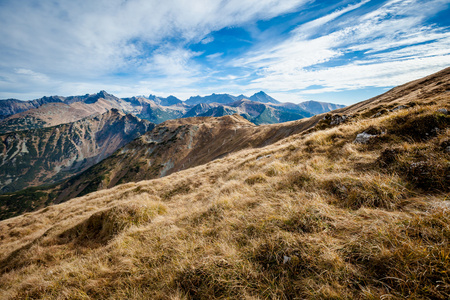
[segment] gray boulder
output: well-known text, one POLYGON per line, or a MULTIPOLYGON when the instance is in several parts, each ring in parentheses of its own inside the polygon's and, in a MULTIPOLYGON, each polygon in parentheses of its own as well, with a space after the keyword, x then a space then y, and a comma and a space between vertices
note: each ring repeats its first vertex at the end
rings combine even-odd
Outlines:
POLYGON ((374 135, 364 132, 359 134, 358 134, 353 142, 353 143, 360 144, 367 144, 370 140, 372 138, 377 136, 378 135, 374 135))

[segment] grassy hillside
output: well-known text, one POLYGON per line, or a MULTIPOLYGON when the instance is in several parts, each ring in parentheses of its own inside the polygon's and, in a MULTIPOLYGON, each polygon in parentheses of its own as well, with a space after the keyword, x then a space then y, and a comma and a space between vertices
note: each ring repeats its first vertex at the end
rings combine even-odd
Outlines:
POLYGON ((450 295, 450 189, 450 117, 444 109, 450 110, 450 94, 444 91, 403 103, 391 98, 345 110, 345 115, 327 115, 313 128, 262 148, 244 150, 197 167, 177 172, 163 178, 120 185, 35 212, 0 222, 0 298, 123 299, 210 299, 225 298, 248 299, 425 299, 448 299, 450 295))
POLYGON ((18 192, 0 195, 0 220, 38 209, 51 204, 55 204, 99 190, 113 187, 118 184, 162 177, 175 172, 203 164, 246 148, 259 147, 271 144, 294 133, 304 131, 318 122, 321 117, 270 126, 256 126, 238 115, 215 118, 208 117, 171 120, 158 125, 152 130, 118 150, 114 154, 79 174, 56 185, 26 189, 18 192))

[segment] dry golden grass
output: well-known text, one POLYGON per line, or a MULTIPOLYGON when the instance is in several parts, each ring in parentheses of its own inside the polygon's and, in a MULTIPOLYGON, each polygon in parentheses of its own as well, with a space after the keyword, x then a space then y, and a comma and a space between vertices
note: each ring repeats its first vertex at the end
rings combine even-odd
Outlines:
POLYGON ((108 190, 101 191, 35 212, 0 222, 0 299, 112 299, 205 299, 224 298, 247 299, 419 299, 427 298, 446 299, 450 298, 450 209, 448 168, 450 156, 443 148, 449 137, 449 117, 435 113, 443 104, 416 106, 369 119, 358 117, 351 122, 319 131, 294 135, 266 148, 245 150, 198 167, 182 171, 163 178, 121 185, 108 190), (367 144, 353 144, 356 135, 364 131, 378 129, 383 133, 367 144), (421 125, 420 120, 427 120, 441 129, 432 133, 433 126, 423 129, 430 136, 423 136, 401 126, 421 125), (418 164, 427 174, 416 170, 418 164), (421 176, 429 180, 424 185, 421 176))

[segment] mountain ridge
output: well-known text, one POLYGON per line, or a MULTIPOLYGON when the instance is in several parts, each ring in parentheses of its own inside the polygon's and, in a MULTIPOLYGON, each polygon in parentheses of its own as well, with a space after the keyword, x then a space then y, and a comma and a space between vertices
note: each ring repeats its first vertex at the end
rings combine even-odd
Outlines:
POLYGON ((88 94, 81 96, 71 96, 67 97, 57 96, 44 97, 24 103, 18 100, 0 100, 0 107, 4 108, 1 122, 2 132, 10 132, 16 130, 47 127, 64 123, 64 121, 57 122, 47 108, 52 107, 60 110, 61 120, 66 119, 70 122, 87 116, 94 113, 102 113, 109 109, 116 108, 121 110, 125 113, 131 113, 141 118, 157 124, 170 119, 198 116, 221 116, 238 112, 229 106, 234 103, 246 99, 255 103, 262 103, 272 108, 267 110, 267 116, 255 116, 241 109, 239 113, 246 116, 250 120, 254 119, 259 124, 276 123, 298 119, 312 115, 329 111, 343 106, 318 102, 313 105, 282 103, 261 91, 249 97, 243 95, 235 96, 228 94, 214 94, 206 96, 195 96, 183 101, 173 96, 165 98, 152 95, 148 97, 138 96, 126 98, 118 98, 102 90, 95 94, 88 94), (209 113, 195 106, 200 104, 212 105, 209 113), (315 112, 308 111, 311 107, 315 112), (27 128, 28 125, 35 123, 31 127, 27 128), (199 111, 198 115, 193 113, 199 111))

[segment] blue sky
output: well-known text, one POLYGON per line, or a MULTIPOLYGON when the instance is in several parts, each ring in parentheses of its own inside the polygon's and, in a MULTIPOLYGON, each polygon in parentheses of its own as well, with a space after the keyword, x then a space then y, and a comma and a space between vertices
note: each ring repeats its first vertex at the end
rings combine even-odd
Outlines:
POLYGON ((232 0, 226 1, 204 0, 75 0, 0 0, 0 98, 34 99, 47 95, 76 95, 97 92, 102 89, 121 97, 154 94, 162 96, 174 95, 184 100, 190 96, 223 93, 250 95, 262 89, 280 101, 301 102, 307 100, 315 100, 346 104, 354 103, 382 93, 392 87, 430 74, 450 66, 450 0, 394 0, 324 1, 302 0, 232 0))

